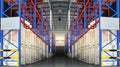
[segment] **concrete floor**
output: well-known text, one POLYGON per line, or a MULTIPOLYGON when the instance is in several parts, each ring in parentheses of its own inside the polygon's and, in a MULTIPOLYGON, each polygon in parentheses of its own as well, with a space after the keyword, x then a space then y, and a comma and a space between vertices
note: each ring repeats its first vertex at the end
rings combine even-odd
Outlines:
POLYGON ((76 61, 72 59, 65 57, 54 57, 52 58, 51 58, 47 60, 40 62, 29 65, 25 66, 21 66, 24 67, 100 67, 98 66, 90 65, 85 63, 76 61))
MULTIPOLYGON (((44 61, 35 63, 30 65, 22 66, 20 67, 101 67, 99 66, 92 65, 78 61, 71 59, 67 57, 52 57, 52 58, 45 60, 44 61)), ((3 67, 7 67, 9 66, 5 66, 3 67)), ((113 67, 112 65, 111 67, 113 67)))
MULTIPOLYGON (((95 66, 91 65, 81 62, 76 61, 67 57, 52 57, 52 58, 45 60, 44 61, 35 63, 30 65, 22 66, 20 67, 97 67, 99 66, 95 66)), ((3 67, 7 67, 9 66, 5 66, 3 67)))

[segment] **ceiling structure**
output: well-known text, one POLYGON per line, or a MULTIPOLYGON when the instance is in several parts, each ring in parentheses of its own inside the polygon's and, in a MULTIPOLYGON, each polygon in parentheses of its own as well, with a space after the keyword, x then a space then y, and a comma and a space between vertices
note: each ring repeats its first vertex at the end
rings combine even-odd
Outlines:
POLYGON ((65 44, 63 43, 65 39, 65 37, 67 33, 69 28, 68 28, 70 24, 70 20, 71 22, 70 18, 71 20, 73 16, 74 17, 77 15, 74 15, 74 8, 75 10, 77 0, 42 0, 44 1, 43 4, 44 2, 44 7, 46 11, 45 12, 47 16, 45 17, 47 17, 49 22, 51 21, 50 25, 55 36, 56 41, 59 41, 60 43, 60 40, 63 41, 62 44, 63 45, 65 44), (51 17, 53 18, 50 20, 50 10, 52 15, 51 17), (70 15, 68 15, 69 12, 70 15))
POLYGON ((69 5, 67 0, 52 0, 51 2, 52 16, 52 28, 54 35, 55 33, 56 40, 64 40, 65 34, 67 33, 68 27, 68 9, 69 5), (59 37, 58 38, 58 36, 59 36, 59 37))

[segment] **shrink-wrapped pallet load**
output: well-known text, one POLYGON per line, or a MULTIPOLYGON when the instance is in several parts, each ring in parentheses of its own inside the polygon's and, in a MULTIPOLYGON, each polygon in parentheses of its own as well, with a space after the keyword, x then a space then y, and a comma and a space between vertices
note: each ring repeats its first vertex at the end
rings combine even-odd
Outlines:
POLYGON ((37 43, 38 37, 36 35, 36 55, 37 53, 36 58, 36 63, 38 60, 38 41, 37 43))
POLYGON ((48 57, 47 46, 46 44, 45 46, 45 58, 47 58, 48 57))
POLYGON ((80 45, 80 41, 78 41, 77 50, 77 54, 76 52, 77 56, 77 59, 80 59, 80 54, 79 50, 80 46, 79 43, 80 45))
POLYGON ((90 44, 89 42, 90 46, 89 44, 90 54, 89 52, 90 55, 90 59, 89 63, 93 64, 94 62, 94 49, 93 44, 94 46, 95 37, 94 39, 95 35, 93 28, 92 30, 90 30, 88 34, 90 33, 90 37, 91 35, 90 40, 90 44))
POLYGON ((25 61, 26 55, 25 56, 26 53, 26 48, 24 44, 22 42, 21 49, 21 64, 24 65, 26 64, 26 59, 25 61))
MULTIPOLYGON (((46 45, 45 44, 42 40, 35 35, 31 30, 23 28, 22 26, 21 29, 21 57, 20 55, 21 59, 21 64, 24 65, 33 63, 39 61, 43 59, 44 56, 44 58, 47 57, 48 59, 48 46, 46 45)), ((7 40, 4 40, 4 49, 8 49, 17 50, 16 46, 17 48, 18 46, 18 31, 16 30, 12 30, 14 31, 10 32, 10 34, 6 35, 5 38, 7 40), (12 44, 14 45, 11 45, 12 44)), ((10 62, 6 61, 5 60, 4 65, 16 66, 17 63, 15 62, 10 62)), ((4 52, 4 57, 5 57, 11 54, 11 52, 4 52)), ((14 53, 13 56, 17 56, 18 58, 18 54, 14 53)), ((9 30, 5 30, 4 33, 8 33, 9 30)), ((11 59, 7 59, 10 61, 11 61, 11 59)), ((49 57, 51 57, 50 55, 49 57)))
POLYGON ((29 43, 30 47, 30 56, 31 54, 30 59, 30 63, 33 63, 34 57, 33 58, 34 51, 34 47, 32 46, 36 45, 34 43, 34 39, 35 35, 30 31, 30 45, 29 43))
POLYGON ((85 54, 84 59, 85 57, 84 61, 87 62, 88 62, 88 49, 87 51, 88 47, 88 44, 86 43, 90 42, 88 40, 88 34, 86 34, 86 36, 84 38, 84 52, 85 54))
POLYGON ((43 57, 44 60, 46 56, 46 47, 45 43, 41 43, 43 46, 43 50, 42 48, 43 54, 42 58, 43 57))
POLYGON ((89 45, 90 41, 90 34, 89 33, 85 35, 88 35, 86 36, 87 40, 86 42, 87 48, 86 46, 87 58, 87 63, 89 63, 89 57, 90 53, 89 48, 90 43, 89 45))
POLYGON ((81 53, 81 61, 85 60, 84 59, 84 50, 83 52, 84 44, 84 39, 83 39, 80 45, 82 44, 81 49, 82 50, 81 53), (83 41, 83 45, 82 43, 83 41))
POLYGON ((72 49, 72 58, 74 58, 74 49, 75 49, 73 44, 72 49))
POLYGON ((25 34, 25 30, 22 26, 21 31, 21 40, 22 38, 21 43, 21 64, 24 65, 26 64, 26 58, 25 60, 26 56, 26 51, 25 38, 26 38, 25 34))
POLYGON ((75 46, 74 44, 75 48, 75 51, 74 49, 75 55, 76 60, 78 57, 77 52, 78 54, 78 48, 77 50, 78 44, 77 42, 75 46))
POLYGON ((79 39, 78 44, 78 49, 77 47, 78 51, 78 60, 81 60, 81 44, 80 46, 81 42, 79 39))
POLYGON ((42 48, 43 50, 43 45, 41 43, 42 41, 40 39, 39 44, 40 44, 39 47, 39 60, 43 60, 42 59, 43 52, 42 54, 43 51, 42 48))
MULTIPOLYGON (((80 60, 82 60, 82 52, 83 48, 82 50, 83 45, 81 45, 83 40, 79 42, 81 43, 79 44, 80 46, 79 50, 80 52, 80 60)), ((81 39, 80 38, 80 40, 81 40, 81 39)))
POLYGON ((100 58, 99 54, 100 56, 99 51, 99 28, 98 27, 94 29, 95 31, 95 40, 94 44, 95 42, 94 47, 94 51, 95 49, 94 54, 95 52, 94 61, 95 59, 94 63, 95 65, 99 65, 99 58, 100 58))
POLYGON ((99 47, 98 43, 94 44, 96 45, 94 49, 95 49, 95 58, 94 56, 95 60, 94 63, 95 65, 99 65, 99 56, 100 58, 99 53, 99 47))
MULTIPOLYGON (((92 64, 98 65, 99 63, 100 54, 99 53, 99 28, 97 27, 94 29, 92 29, 88 32, 75 43, 75 45, 78 44, 77 51, 78 60, 92 64)), ((115 36, 110 34, 111 33, 105 30, 103 30, 102 36, 103 34, 102 44, 103 46, 102 47, 106 45, 108 43, 115 38, 115 36)), ((108 46, 107 46, 103 49, 116 49, 116 42, 115 41, 113 42, 108 46)), ((109 62, 104 62, 104 65, 108 66, 113 65, 117 64, 113 62, 111 62, 107 63, 109 62)), ((111 56, 116 56, 117 55, 116 52, 109 52, 109 54, 113 55, 111 56)), ((113 33, 116 33, 116 31, 112 30, 113 33)), ((104 56, 108 56, 108 55, 104 53, 104 56)), ((76 50, 75 51, 76 53, 76 50)))
POLYGON ((33 49, 33 58, 32 56, 33 60, 31 61, 36 62, 36 54, 37 56, 36 51, 36 36, 34 36, 34 40, 33 49))
POLYGON ((27 62, 25 63, 30 64, 31 62, 31 52, 29 52, 31 47, 30 40, 30 30, 26 30, 26 35, 25 33, 26 37, 26 60, 27 62))

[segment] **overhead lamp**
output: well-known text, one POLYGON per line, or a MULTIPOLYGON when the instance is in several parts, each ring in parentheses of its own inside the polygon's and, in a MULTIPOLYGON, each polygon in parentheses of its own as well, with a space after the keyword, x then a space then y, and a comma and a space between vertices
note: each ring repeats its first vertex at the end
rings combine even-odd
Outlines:
POLYGON ((60 12, 62 12, 62 10, 57 11, 60 12))

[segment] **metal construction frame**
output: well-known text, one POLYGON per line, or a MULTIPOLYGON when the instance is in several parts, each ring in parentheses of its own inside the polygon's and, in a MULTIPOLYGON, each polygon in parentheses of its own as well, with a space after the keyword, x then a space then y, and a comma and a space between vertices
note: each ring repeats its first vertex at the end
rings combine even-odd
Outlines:
MULTIPOLYGON (((8 61, 9 62, 16 62, 17 63, 16 66, 20 66, 18 65, 21 64, 21 56, 20 58, 21 54, 21 23, 19 23, 20 27, 17 31, 18 31, 18 35, 17 33, 18 37, 18 40, 17 38, 18 42, 16 46, 14 46, 16 45, 9 40, 4 37, 8 35, 13 31, 15 31, 13 29, 9 29, 9 30, 6 34, 4 31, 6 30, 0 30, 0 44, 1 42, 0 47, 0 51, 1 49, 0 54, 0 58, 1 56, 0 61, 0 66, 3 66, 5 64, 3 62, 8 60, 6 59, 10 59, 15 61, 8 61), (6 42, 10 43, 8 44, 13 46, 17 49, 4 49, 4 44, 5 46, 4 41, 8 41, 6 42), (4 52, 6 51, 10 51, 12 53, 6 57, 4 57, 4 52), (12 55, 16 53, 17 54, 18 54, 16 58, 16 60, 14 59, 12 59, 12 55), (17 51, 12 51, 15 50, 17 51)), ((5 3, 4 0, 0 0, 1 2, 0 6, 1 5, 0 9, 1 7, 1 13, 0 18, 8 18, 11 16, 6 13, 6 12, 10 10, 12 8, 16 6, 19 7, 15 10, 19 11, 17 13, 17 17, 20 17, 21 15, 21 9, 20 0, 17 1, 10 4, 10 2, 8 2, 9 7, 5 8, 3 7, 5 7, 5 3)))
MULTIPOLYGON (((54 37, 51 28, 50 28, 50 21, 48 21, 48 18, 47 18, 46 13, 45 13, 45 15, 43 15, 44 13, 43 12, 45 12, 45 8, 44 8, 43 0, 37 1, 35 0, 33 1, 33 0, 25 0, 22 5, 23 5, 22 7, 23 7, 22 9, 23 9, 23 13, 25 13, 26 15, 22 14, 24 18, 25 17, 25 20, 29 21, 30 23, 33 26, 34 30, 31 29, 29 26, 26 25, 24 25, 27 26, 27 28, 31 29, 39 38, 42 39, 42 41, 46 43, 46 45, 48 45, 49 47, 48 49, 49 49, 49 52, 50 52, 50 50, 52 50, 53 49, 54 50, 55 48, 54 47, 55 47, 55 41, 54 41, 54 37), (40 9, 37 9, 37 5, 41 5, 41 8, 40 9), (29 15, 27 12, 27 11, 30 11, 32 13, 29 15), (33 22, 36 22, 36 23, 32 24, 33 22), (46 16, 46 17, 43 17, 43 16, 46 16), (34 17, 34 19, 31 18, 34 17), (30 19, 29 16, 31 17, 30 19), (30 16, 31 14, 32 16, 30 16), (50 43, 51 41, 52 43, 50 43), (25 10, 28 9, 28 10, 25 10), (28 5, 30 5, 28 6, 28 5), (33 14, 33 13, 35 13, 33 14), (47 21, 46 20, 47 20, 47 21)), ((25 24, 24 22, 23 23, 25 24)))
POLYGON ((97 20, 98 16, 99 16, 98 13, 98 2, 95 0, 86 0, 80 1, 82 0, 77 0, 77 6, 76 4, 77 8, 75 9, 75 13, 77 13, 77 17, 72 19, 71 24, 70 22, 70 27, 67 38, 66 37, 66 41, 65 44, 66 42, 65 48, 69 50, 70 48, 70 52, 72 50, 71 46, 76 44, 75 43, 89 31, 89 30, 94 28, 99 22, 99 20, 97 20), (95 23, 89 27, 88 27, 93 20, 95 20, 95 23), (81 7, 82 5, 82 9, 81 7), (92 19, 93 18, 95 19, 92 19))
MULTIPOLYGON (((108 11, 107 17, 111 16, 112 17, 110 14, 110 11, 113 11, 114 13, 114 15, 113 16, 118 18, 119 16, 120 18, 119 13, 120 8, 119 5, 119 0, 86 0, 80 1, 82 0, 77 0, 77 6, 79 7, 79 5, 83 7, 84 8, 78 8, 78 10, 77 8, 78 12, 76 10, 75 13, 77 13, 78 17, 77 15, 77 19, 75 18, 73 18, 70 24, 70 28, 66 37, 65 46, 65 50, 68 52, 73 52, 71 51, 72 49, 72 45, 76 45, 74 44, 82 37, 90 30, 95 28, 96 26, 100 26, 99 21, 100 23, 100 17, 102 17, 102 16, 104 12, 104 11, 108 11), (116 2, 116 10, 115 10, 111 7, 114 2, 116 2), (93 21, 95 21, 95 23, 91 25, 89 24, 93 21), (79 14, 79 12, 80 12, 82 13, 79 14), (105 1, 107 2, 104 2, 105 1)), ((102 60, 101 58, 102 56, 102 49, 103 51, 102 42, 102 31, 100 27, 99 39, 100 49, 100 61, 99 61, 100 63, 98 64, 102 66, 102 62, 101 64, 102 60)), ((119 50, 120 44, 120 31, 118 30, 116 34, 109 30, 107 31, 116 36, 117 48, 115 49, 119 50)), ((120 65, 120 61, 118 59, 117 61, 117 65, 120 65)), ((106 44, 106 46, 110 44, 110 43, 115 40, 111 40, 110 42, 106 44)), ((118 50, 117 56, 119 57, 120 54, 118 50)))
MULTIPOLYGON (((38 1, 36 0, 14 0, 16 1, 10 0, 0 0, 1 2, 1 13, 0 17, 2 18, 3 17, 12 17, 13 13, 13 10, 15 14, 15 11, 18 15, 16 16, 20 17, 20 28, 21 26, 21 22, 23 26, 27 29, 29 29, 38 37, 46 44, 44 45, 48 45, 48 49, 49 51, 47 52, 50 52, 51 49, 53 53, 55 50, 55 43, 54 36, 50 27, 49 21, 45 21, 49 19, 43 17, 43 12, 45 12, 44 3, 43 5, 43 0, 38 1), (5 7, 4 3, 7 3, 8 4, 8 8, 6 9, 4 9, 4 5, 5 7), (5 12, 8 12, 6 11, 10 11, 10 15, 5 14, 5 12), (41 8, 39 9, 38 10, 37 5, 41 5, 41 8), (29 22, 29 26, 26 22, 24 21, 28 21, 29 22)), ((19 56, 18 54, 19 60, 18 59, 19 63, 17 66, 20 66, 21 64, 21 59, 20 61, 21 57, 21 29, 22 28, 18 29, 18 47, 16 47, 18 50, 19 56)), ((0 31, 0 49, 3 50, 4 43, 3 39, 4 41, 4 36, 5 36, 11 32, 13 31, 11 30, 7 33, 4 34, 3 32, 5 31, 1 30, 0 31)), ((3 60, 0 60, 0 66, 3 66, 3 60)), ((10 44, 14 45, 14 44, 10 42, 10 41, 6 39, 10 44)), ((3 56, 3 54, 0 50, 0 56, 3 56)))
MULTIPOLYGON (((120 58, 120 51, 119 53, 120 47, 120 30, 116 30, 116 34, 115 32, 111 32, 113 31, 109 29, 105 31, 107 32, 116 37, 112 39, 107 43, 105 44, 107 45, 103 45, 103 38, 104 40, 103 33, 103 29, 101 29, 101 23, 100 21, 99 28, 99 44, 100 46, 99 47, 100 51, 99 49, 100 53, 100 62, 99 60, 100 63, 99 64, 103 67, 104 66, 104 62, 117 62, 117 66, 120 66, 120 59, 118 58, 119 56, 120 58), (116 47, 118 48, 114 49, 110 49, 109 48, 107 49, 104 47, 110 46, 112 42, 116 42, 116 47), (113 52, 111 51, 115 52, 112 50, 115 50, 117 52, 117 56, 116 54, 117 57, 114 57, 110 55, 112 54, 109 54, 110 51, 113 52), (107 59, 103 57, 103 56, 105 52, 108 56, 108 59, 107 59), (114 61, 111 61, 112 60, 114 61)), ((99 0, 99 17, 102 17, 103 15, 103 7, 101 6, 104 6, 110 10, 112 13, 113 11, 113 14, 106 17, 109 17, 120 18, 119 15, 120 17, 120 12, 119 14, 120 8, 120 4, 119 0, 115 0, 115 2, 111 0, 112 1, 109 1, 99 0), (115 3, 116 4, 114 8, 113 9, 112 4, 115 3)))

